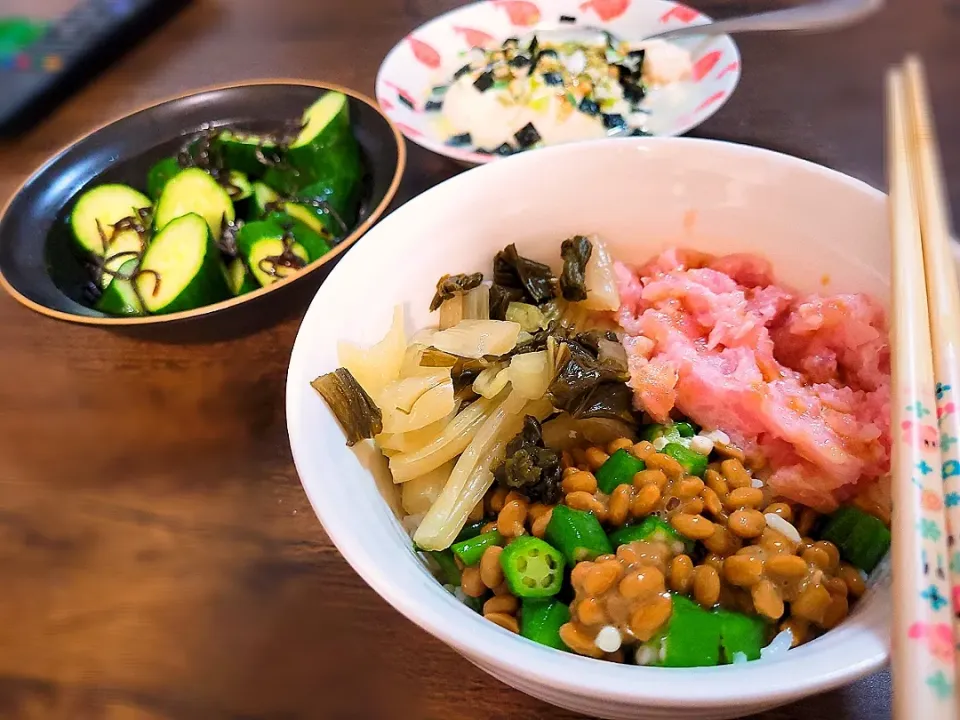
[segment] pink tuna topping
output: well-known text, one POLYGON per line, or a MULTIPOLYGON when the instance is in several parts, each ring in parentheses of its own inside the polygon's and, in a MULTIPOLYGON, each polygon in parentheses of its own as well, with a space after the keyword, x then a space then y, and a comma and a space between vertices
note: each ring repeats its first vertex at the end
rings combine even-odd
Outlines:
POLYGON ((749 255, 713 256, 690 250, 668 250, 636 271, 618 263, 616 268, 621 300, 618 319, 624 331, 636 407, 663 423, 675 409, 707 429, 721 429, 751 458, 762 459, 770 473, 767 481, 778 495, 827 512, 888 471, 890 446, 889 433, 890 358, 885 313, 873 299, 861 294, 803 296, 776 284, 768 261, 749 255))

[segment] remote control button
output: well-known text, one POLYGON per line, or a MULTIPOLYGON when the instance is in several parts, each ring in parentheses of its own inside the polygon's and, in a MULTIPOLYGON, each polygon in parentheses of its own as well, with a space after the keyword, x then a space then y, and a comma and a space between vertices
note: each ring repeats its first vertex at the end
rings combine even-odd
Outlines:
POLYGON ((62 58, 59 55, 51 54, 44 57, 42 64, 43 69, 47 72, 54 73, 60 71, 63 66, 62 58))
POLYGON ((113 13, 119 16, 127 16, 133 9, 133 4, 132 0, 108 0, 107 5, 113 13))

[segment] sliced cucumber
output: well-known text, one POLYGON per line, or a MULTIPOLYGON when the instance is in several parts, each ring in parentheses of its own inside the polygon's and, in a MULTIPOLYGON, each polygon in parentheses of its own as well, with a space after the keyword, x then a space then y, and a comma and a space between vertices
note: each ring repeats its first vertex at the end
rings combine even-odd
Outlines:
POLYGON ((220 253, 213 240, 207 219, 190 212, 170 221, 151 243, 142 261, 141 272, 136 281, 138 290, 149 313, 164 314, 188 310, 218 302, 230 296, 220 260, 220 253))
POLYGON ((139 210, 151 206, 150 200, 143 194, 125 185, 109 184, 96 187, 82 194, 78 200, 71 215, 70 222, 76 242, 84 252, 102 256, 105 250, 101 230, 106 236, 108 243, 112 238, 114 225, 125 218, 137 215, 139 210))
POLYGON ((253 188, 251 183, 247 176, 243 173, 238 171, 231 171, 229 174, 229 181, 232 188, 229 192, 234 203, 240 202, 246 200, 252 196, 253 192, 253 188))
POLYGON ((149 196, 155 200, 158 200, 167 182, 181 172, 181 168, 178 160, 174 157, 168 157, 159 161, 151 167, 148 173, 147 184, 147 191, 149 196))
POLYGON ((242 295, 257 289, 260 287, 258 283, 249 271, 243 259, 238 257, 233 260, 225 268, 227 282, 232 293, 236 296, 242 295))
POLYGON ((189 168, 180 172, 166 184, 158 202, 154 220, 157 231, 161 231, 174 220, 189 214, 195 214, 205 219, 214 238, 219 240, 224 221, 233 222, 235 218, 235 210, 229 194, 212 176, 198 168, 189 168))
POLYGON ((350 188, 359 181, 362 171, 359 147, 353 134, 349 114, 349 99, 341 93, 328 92, 306 110, 303 116, 304 128, 287 152, 284 166, 275 166, 266 173, 265 181, 285 195, 292 195, 303 189, 320 182, 328 183, 339 177, 338 183, 350 188))
MULTIPOLYGON (((145 249, 145 242, 135 230, 124 230, 114 236, 108 246, 104 256, 106 260, 104 268, 111 271, 120 271, 123 265, 134 257, 127 253, 137 253, 139 258, 145 249)), ((101 277, 101 288, 105 288, 110 285, 113 277, 110 273, 104 272, 101 277)))
POLYGON ((277 145, 270 139, 259 135, 226 130, 219 134, 217 141, 224 163, 228 168, 242 172, 251 178, 260 178, 267 168, 258 157, 258 148, 267 156, 274 154, 278 151, 277 145))
POLYGON ((238 251, 241 255, 248 256, 254 243, 264 238, 273 239, 277 239, 282 238, 283 233, 283 229, 277 222, 266 220, 259 220, 244 224, 237 235, 236 241, 238 251))
POLYGON ((337 228, 336 237, 343 237, 357 222, 361 196, 362 185, 360 176, 335 173, 325 180, 313 184, 302 189, 296 196, 300 199, 321 200, 327 203, 343 222, 346 227, 346 231, 335 218, 331 224, 337 228))
POLYGON ((289 230, 296 242, 302 246, 307 253, 308 258, 311 262, 318 259, 330 251, 331 247, 325 238, 316 232, 307 224, 284 212, 274 211, 265 220, 248 223, 242 227, 237 237, 237 246, 240 253, 245 256, 249 256, 253 244, 260 239, 282 239, 285 230, 289 230))
POLYGON ((249 218, 251 220, 258 220, 264 218, 268 213, 268 208, 281 200, 280 195, 271 187, 261 182, 256 182, 252 184, 253 196, 253 210, 249 218))
MULTIPOLYGON (((248 257, 248 264, 251 272, 261 286, 267 286, 299 271, 301 268, 278 266, 273 273, 267 269, 268 265, 267 260, 283 255, 285 245, 283 238, 274 238, 264 237, 254 242, 250 249, 248 257)), ((289 250, 306 265, 309 261, 308 253, 300 243, 293 242, 289 250)))
POLYGON ((311 261, 318 259, 330 251, 332 237, 324 225, 317 220, 316 216, 312 214, 302 206, 289 203, 283 205, 283 212, 276 211, 267 216, 267 221, 272 222, 283 228, 290 228, 296 241, 303 245, 308 252, 311 261))
POLYGON ((350 133, 349 99, 342 93, 329 91, 305 110, 302 117, 304 125, 303 129, 289 148, 290 153, 304 148, 329 147, 341 140, 344 135, 350 133))
POLYGON ((144 314, 144 310, 131 279, 138 268, 139 258, 130 258, 121 264, 118 270, 122 277, 109 276, 110 281, 96 305, 97 309, 109 315, 124 316, 136 316, 144 314))

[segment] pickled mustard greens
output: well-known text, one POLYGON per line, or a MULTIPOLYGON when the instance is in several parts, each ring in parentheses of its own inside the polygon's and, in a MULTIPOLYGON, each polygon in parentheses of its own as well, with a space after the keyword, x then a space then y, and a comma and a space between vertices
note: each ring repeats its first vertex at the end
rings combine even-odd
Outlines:
POLYGON ((382 430, 382 415, 372 400, 348 370, 341 368, 331 373, 318 378, 311 384, 330 406, 347 435, 347 443, 351 446, 364 439, 372 438, 382 430))
MULTIPOLYGON (((169 313, 190 310, 269 286, 321 258, 348 234, 358 217, 363 171, 359 148, 351 127, 348 99, 342 93, 328 92, 289 125, 269 134, 247 132, 237 128, 211 128, 190 137, 175 155, 157 160, 144 178, 145 193, 122 184, 102 184, 83 191, 77 198, 68 220, 78 254, 90 269, 91 281, 87 292, 98 310, 117 315, 169 313), (167 229, 188 215, 205 221, 209 238, 203 236, 192 222, 186 246, 167 241, 154 249, 167 229)), ((186 226, 181 225, 174 235, 181 238, 186 226)))
POLYGON ((592 245, 586 237, 578 236, 563 242, 560 250, 563 258, 563 269, 560 279, 561 293, 566 301, 582 301, 587 299, 585 273, 592 251, 592 245))
MULTIPOLYGON (((834 627, 865 587, 855 567, 870 571, 889 548, 889 531, 881 520, 850 507, 823 518, 801 536, 791 520, 803 507, 782 502, 763 481, 762 466, 747 468, 731 456, 737 451, 718 427, 705 431, 679 414, 657 424, 635 406, 626 350, 604 314, 620 304, 610 254, 600 240, 576 236, 562 243, 555 263, 563 265, 559 277, 550 265, 522 256, 514 244, 497 253, 487 280, 482 272, 442 275, 432 289, 437 325, 408 336, 399 305, 382 340, 369 349, 342 341, 339 346, 340 369, 313 382, 344 429, 349 445, 370 438, 386 457, 416 550, 446 587, 477 612, 539 644, 592 657, 664 667, 695 667, 754 661, 834 627)), ((271 237, 273 219, 247 225, 237 244, 271 237)))

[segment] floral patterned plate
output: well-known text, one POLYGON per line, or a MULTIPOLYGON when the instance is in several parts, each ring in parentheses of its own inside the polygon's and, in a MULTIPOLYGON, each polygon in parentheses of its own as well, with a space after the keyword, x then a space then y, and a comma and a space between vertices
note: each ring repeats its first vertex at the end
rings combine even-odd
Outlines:
MULTIPOLYGON (((629 43, 672 28, 711 22, 710 18, 687 6, 665 0, 483 0, 446 13, 414 30, 389 52, 381 66, 376 83, 376 97, 382 109, 408 139, 432 151, 467 164, 487 163, 499 156, 468 146, 456 146, 449 143, 433 101, 428 104, 434 87, 448 83, 455 72, 464 65, 467 52, 474 47, 497 47, 506 39, 571 26, 603 30, 629 43)), ((644 106, 649 112, 647 130, 655 136, 679 136, 705 121, 723 105, 735 89, 740 77, 740 55, 734 42, 727 34, 711 37, 692 37, 678 42, 691 54, 692 68, 688 79, 666 86, 648 95, 644 106)))

